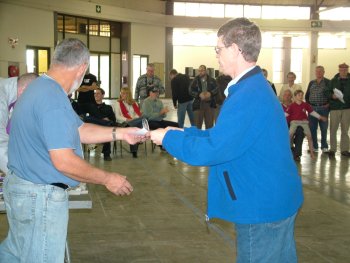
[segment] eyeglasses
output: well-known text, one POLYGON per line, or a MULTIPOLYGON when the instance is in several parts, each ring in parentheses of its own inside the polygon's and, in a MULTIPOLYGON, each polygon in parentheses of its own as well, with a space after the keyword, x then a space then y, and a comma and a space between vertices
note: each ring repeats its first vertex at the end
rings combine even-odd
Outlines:
POLYGON ((229 47, 227 46, 220 47, 216 46, 215 48, 214 46, 214 49, 217 55, 218 54, 219 54, 222 48, 223 49, 229 47))
MULTIPOLYGON (((221 50, 222 49, 227 48, 233 45, 231 43, 231 45, 219 47, 219 46, 214 47, 214 49, 217 55, 218 54, 219 54, 221 50)), ((240 48, 238 49, 240 53, 243 53, 241 49, 240 48)))

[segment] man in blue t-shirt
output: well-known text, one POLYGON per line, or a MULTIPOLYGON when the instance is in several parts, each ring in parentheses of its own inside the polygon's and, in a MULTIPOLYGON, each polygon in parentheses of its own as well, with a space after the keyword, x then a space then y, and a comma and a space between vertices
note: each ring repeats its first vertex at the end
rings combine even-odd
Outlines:
POLYGON ((9 145, 9 170, 4 183, 4 197, 9 225, 9 232, 7 237, 0 245, 0 263, 17 262, 38 262, 63 263, 68 221, 68 188, 77 186, 79 182, 85 182, 105 185, 108 190, 117 195, 128 195, 134 190, 126 177, 116 173, 109 172, 93 167, 83 159, 81 143, 97 143, 116 140, 125 140, 132 145, 145 138, 135 135, 139 128, 120 128, 98 126, 93 124, 83 123, 72 109, 67 94, 73 93, 79 86, 89 63, 89 51, 81 41, 76 39, 65 39, 56 47, 49 71, 31 83, 18 101, 12 115, 9 145))
POLYGON ((208 182, 208 206, 206 218, 208 222, 213 218, 219 218, 234 223, 237 237, 237 263, 246 263, 297 262, 297 258, 294 238, 294 223, 297 212, 303 201, 301 178, 298 173, 290 151, 288 130, 283 111, 281 106, 273 91, 256 64, 261 47, 261 34, 259 28, 246 18, 237 18, 226 23, 219 30, 216 50, 221 72, 232 77, 232 81, 228 85, 225 91, 226 98, 222 106, 220 114, 214 127, 207 130, 201 130, 195 127, 171 130, 167 129, 159 129, 151 132, 151 139, 157 144, 162 144, 168 153, 185 162, 194 165, 210 167, 208 182))

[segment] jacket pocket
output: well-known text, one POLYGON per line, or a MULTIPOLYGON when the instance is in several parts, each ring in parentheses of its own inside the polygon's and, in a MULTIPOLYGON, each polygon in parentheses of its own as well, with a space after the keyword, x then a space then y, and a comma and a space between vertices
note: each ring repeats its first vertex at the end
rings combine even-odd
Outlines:
POLYGON ((236 196, 233 189, 229 176, 228 172, 226 171, 223 172, 225 181, 230 195, 232 199, 233 200, 237 200, 236 196))

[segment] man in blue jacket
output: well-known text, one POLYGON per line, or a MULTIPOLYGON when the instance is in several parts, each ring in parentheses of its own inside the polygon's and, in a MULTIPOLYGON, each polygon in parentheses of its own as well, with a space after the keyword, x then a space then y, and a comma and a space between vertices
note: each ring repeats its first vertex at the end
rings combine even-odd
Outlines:
POLYGON ((281 262, 297 262, 294 235, 294 224, 296 215, 303 201, 302 184, 291 154, 287 126, 282 108, 272 89, 266 81, 260 69, 256 64, 261 47, 261 32, 255 24, 244 18, 239 18, 228 22, 221 27, 218 32, 218 44, 215 49, 220 68, 223 74, 232 76, 232 80, 225 91, 226 97, 215 127, 207 130, 200 130, 194 127, 183 129, 160 129, 151 132, 151 139, 157 144, 161 144, 171 154, 177 158, 192 165, 203 166, 210 166, 210 171, 208 181, 208 201, 207 220, 214 218, 220 218, 234 223, 237 237, 237 262, 264 262, 268 263, 281 262))

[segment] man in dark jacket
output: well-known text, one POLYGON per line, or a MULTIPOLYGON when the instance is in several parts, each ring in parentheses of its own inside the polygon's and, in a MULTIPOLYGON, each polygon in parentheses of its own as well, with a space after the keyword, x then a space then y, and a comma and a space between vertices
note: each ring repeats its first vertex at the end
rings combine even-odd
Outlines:
POLYGON ((326 89, 326 94, 330 100, 330 146, 329 157, 334 159, 337 148, 337 131, 340 123, 341 129, 341 139, 340 141, 341 155, 348 157, 350 157, 349 146, 349 134, 348 134, 350 122, 350 76, 348 71, 350 67, 344 63, 339 65, 339 73, 335 75, 331 81, 331 85, 326 89))
MULTIPOLYGON (((103 101, 105 92, 102 88, 97 88, 94 95, 96 103, 91 105, 89 108, 89 117, 86 118, 85 121, 105 126, 117 126, 115 114, 112 107, 110 105, 106 105, 103 101)), ((104 156, 104 160, 106 161, 110 161, 112 160, 110 156, 111 152, 111 142, 107 142, 103 144, 102 154, 103 152, 104 156)))
POLYGON ((200 129, 202 128, 203 120, 204 119, 206 129, 213 127, 214 121, 214 113, 216 105, 215 98, 214 98, 217 92, 216 80, 212 78, 207 74, 207 70, 205 65, 200 65, 198 71, 200 73, 196 76, 191 85, 191 94, 194 99, 193 106, 194 115, 196 127, 200 129))
POLYGON ((192 106, 193 99, 189 92, 190 80, 188 76, 177 72, 175 69, 172 69, 169 74, 171 80, 172 98, 175 109, 177 109, 178 124, 180 128, 183 128, 186 114, 187 113, 192 127, 195 125, 193 111, 192 106))

